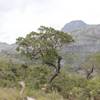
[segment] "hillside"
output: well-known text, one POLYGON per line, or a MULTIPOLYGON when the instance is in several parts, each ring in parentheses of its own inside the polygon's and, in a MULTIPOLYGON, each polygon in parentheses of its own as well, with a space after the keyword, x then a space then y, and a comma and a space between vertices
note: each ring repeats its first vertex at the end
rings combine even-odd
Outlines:
MULTIPOLYGON (((91 25, 85 24, 82 26, 81 24, 79 28, 78 25, 75 24, 78 23, 85 23, 82 21, 77 21, 79 22, 75 21, 73 21, 69 23, 65 25, 65 26, 62 30, 62 31, 67 32, 69 32, 72 36, 74 38, 75 42, 71 44, 66 46, 63 50, 63 51, 66 55, 70 54, 72 55, 72 59, 76 60, 74 62, 73 60, 69 62, 71 63, 72 64, 74 65, 72 66, 77 66, 81 64, 79 63, 81 63, 90 55, 100 51, 100 25, 91 25), (75 30, 72 29, 70 30, 67 28, 71 26, 70 25, 72 25, 71 27, 73 28, 73 26, 75 30), (77 55, 78 59, 76 59, 76 57, 77 55), (75 54, 76 56, 74 56, 75 54)), ((69 57, 65 58, 67 59, 66 62, 69 63, 67 60, 71 60, 67 58, 69 57)))
POLYGON ((74 48, 72 49, 74 52, 75 48, 77 52, 77 50, 80 50, 80 52, 85 51, 91 52, 95 52, 100 51, 100 25, 91 25, 86 27, 70 32, 70 33, 73 37, 75 41, 73 44, 69 45, 69 48, 67 49, 74 48))
MULTIPOLYGON (((90 98, 100 98, 100 91, 99 93, 100 87, 100 76, 99 78, 100 72, 100 25, 86 25, 85 28, 83 24, 83 27, 79 28, 78 25, 75 29, 75 30, 68 32, 71 34, 75 41, 70 44, 65 44, 65 48, 56 53, 54 48, 52 51, 52 44, 50 48, 50 43, 49 45, 45 45, 40 46, 39 48, 39 52, 40 53, 40 49, 43 46, 43 55, 39 55, 40 59, 31 59, 31 60, 27 57, 23 56, 15 51, 17 46, 16 44, 12 44, 10 45, 6 43, 0 43, 0 95, 0 100, 22 100, 26 99, 27 96, 29 96, 36 99, 37 100, 93 100, 90 98), (50 83, 48 82, 54 73, 54 77, 57 75, 55 79, 50 83), (41 62, 42 57, 44 62, 45 60, 45 63, 41 62), (47 50, 47 51, 48 52, 44 51, 45 46, 47 50), (22 89, 21 88, 24 83, 24 91, 22 87, 22 89), (21 96, 20 94, 22 90, 23 90, 23 92, 21 96), (55 59, 58 57, 60 59, 55 59), (86 58, 89 57, 88 59, 86 58), (49 62, 50 59, 50 64, 49 62)), ((37 42, 37 41, 33 41, 33 37, 30 35, 28 35, 28 39, 26 37, 25 40, 26 40, 31 39, 33 42, 21 41, 22 45, 24 42, 30 46, 31 43, 31 48, 32 48, 36 47, 32 44, 37 42)), ((65 37, 67 33, 61 32, 60 36, 59 34, 58 36, 65 37)), ((45 35, 43 36, 45 36, 50 32, 49 34, 53 33, 52 31, 48 31, 47 31, 45 35)), ((43 40, 47 39, 48 40, 50 36, 50 34, 48 37, 44 38, 43 40)), ((48 42, 43 42, 39 45, 47 43, 48 44, 48 42)), ((39 43, 41 42, 39 40, 42 40, 41 38, 38 38, 39 43)), ((37 40, 36 33, 35 35, 35 39, 37 40)), ((57 37, 58 32, 57 30, 56 35, 57 37)), ((61 38, 59 39, 58 37, 58 43, 61 38)), ((54 33, 53 38, 54 38, 55 32, 54 33)), ((73 27, 77 24, 73 25, 73 27)), ((94 100, 98 100, 100 99, 96 99, 94 100)), ((38 49, 34 50, 37 51, 38 49)), ((72 37, 71 40, 73 40, 72 37)), ((29 51, 31 50, 30 48, 29 51)))
POLYGON ((5 51, 11 54, 11 53, 15 53, 16 52, 15 48, 16 50, 16 44, 9 44, 1 42, 0 43, 0 52, 4 52, 5 51))

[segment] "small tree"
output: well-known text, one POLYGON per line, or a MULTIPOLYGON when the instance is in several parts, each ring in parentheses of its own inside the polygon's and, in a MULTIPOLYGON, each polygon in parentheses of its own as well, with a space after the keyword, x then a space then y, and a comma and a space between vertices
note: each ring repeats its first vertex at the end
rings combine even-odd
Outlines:
POLYGON ((17 50, 21 53, 27 56, 32 59, 39 59, 41 60, 43 64, 48 64, 46 65, 54 67, 54 75, 50 78, 49 82, 53 82, 51 81, 57 76, 60 71, 61 67, 61 62, 62 58, 59 52, 59 51, 63 46, 64 44, 69 43, 73 41, 72 37, 66 33, 56 30, 54 28, 42 26, 37 30, 40 32, 32 32, 28 34, 27 34, 25 38, 24 37, 20 37, 18 38, 16 43, 18 44, 17 50))

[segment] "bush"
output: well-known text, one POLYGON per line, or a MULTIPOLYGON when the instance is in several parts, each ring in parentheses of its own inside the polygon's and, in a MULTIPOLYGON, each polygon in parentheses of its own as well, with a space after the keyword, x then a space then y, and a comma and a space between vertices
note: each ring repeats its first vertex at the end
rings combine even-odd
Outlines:
POLYGON ((68 99, 71 98, 79 98, 79 95, 82 95, 79 93, 81 93, 87 84, 87 80, 86 79, 74 74, 72 74, 61 72, 63 73, 60 73, 58 77, 57 76, 56 80, 53 81, 52 86, 52 87, 60 93, 63 97, 68 99))

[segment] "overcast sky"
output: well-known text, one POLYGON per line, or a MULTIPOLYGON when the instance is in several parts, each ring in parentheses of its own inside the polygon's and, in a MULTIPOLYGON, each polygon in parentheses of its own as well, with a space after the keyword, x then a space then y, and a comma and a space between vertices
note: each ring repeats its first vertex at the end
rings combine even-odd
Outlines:
POLYGON ((26 36, 24 35, 32 31, 36 31, 37 28, 41 25, 50 26, 60 30, 64 25, 65 24, 73 20, 82 20, 89 24, 100 24, 100 0, 0 0, 0 41, 10 43, 14 43, 17 37, 20 36, 26 36))

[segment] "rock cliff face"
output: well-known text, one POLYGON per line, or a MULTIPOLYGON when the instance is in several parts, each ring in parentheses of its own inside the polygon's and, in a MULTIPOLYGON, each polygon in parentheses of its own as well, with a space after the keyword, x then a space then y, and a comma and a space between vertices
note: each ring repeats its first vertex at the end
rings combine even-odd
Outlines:
POLYGON ((78 29, 88 26, 86 23, 80 20, 74 20, 76 21, 72 21, 64 25, 65 26, 61 29, 65 32, 71 32, 78 29))
MULTIPOLYGON (((70 47, 68 48, 69 52, 70 50, 74 52, 74 51, 79 52, 79 51, 82 52, 95 52, 100 51, 100 25, 88 25, 86 23, 84 27, 84 24, 82 27, 82 24, 80 29, 80 27, 76 27, 78 28, 72 31, 70 31, 70 33, 74 39, 76 41, 67 47, 70 47)), ((68 26, 64 27, 65 29, 64 31, 62 28, 62 31, 67 32, 69 32, 66 27, 69 27, 70 25, 71 24, 73 28, 75 26, 76 28, 75 24, 76 26, 76 23, 85 23, 81 21, 82 22, 78 21, 79 22, 75 21, 71 21, 73 22, 66 24, 68 26)))
MULTIPOLYGON (((87 56, 97 52, 100 52, 100 25, 89 25, 85 23, 82 21, 73 21, 69 23, 64 26, 64 28, 62 28, 62 31, 67 32, 71 34, 75 41, 75 42, 67 46, 63 49, 63 53, 64 52, 68 54, 69 53, 77 54, 80 58, 81 61, 78 62, 84 61, 84 60, 87 56)), ((77 65, 78 64, 77 62, 79 61, 76 61, 77 65)))

